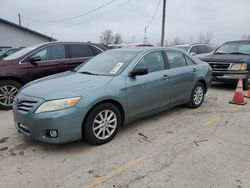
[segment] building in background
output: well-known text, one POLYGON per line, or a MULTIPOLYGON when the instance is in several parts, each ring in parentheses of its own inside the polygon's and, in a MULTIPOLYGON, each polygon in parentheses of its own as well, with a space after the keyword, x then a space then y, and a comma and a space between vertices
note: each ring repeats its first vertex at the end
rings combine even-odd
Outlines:
POLYGON ((0 49, 12 48, 25 47, 30 46, 37 43, 47 42, 51 41, 55 41, 56 39, 53 38, 45 35, 38 32, 16 24, 12 22, 0 18, 0 49))

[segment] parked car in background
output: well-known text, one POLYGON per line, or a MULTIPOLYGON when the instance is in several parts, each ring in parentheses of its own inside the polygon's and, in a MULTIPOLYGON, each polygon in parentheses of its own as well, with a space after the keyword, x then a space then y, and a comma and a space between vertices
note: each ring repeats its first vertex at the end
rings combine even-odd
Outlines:
POLYGON ((28 84, 21 89, 14 102, 13 111, 15 124, 18 131, 34 139, 45 142, 52 143, 60 143, 73 141, 83 138, 91 144, 103 144, 111 140, 116 134, 120 126, 141 118, 152 115, 178 105, 187 104, 192 108, 198 108, 202 104, 206 91, 210 85, 211 77, 211 71, 208 64, 190 56, 181 50, 169 48, 122 48, 107 51, 95 57, 87 62, 70 71, 39 79, 28 84))
POLYGON ((21 87, 25 84, 33 80, 46 76, 57 73, 66 71, 74 68, 80 64, 100 53, 108 49, 101 45, 97 44, 74 42, 51 42, 47 43, 37 44, 23 49, 11 55, 0 60, 0 108, 5 109, 11 109, 15 97, 21 87))
POLYGON ((203 58, 210 55, 214 52, 214 49, 212 45, 204 44, 184 44, 182 45, 173 46, 175 47, 181 49, 190 54, 198 58, 203 58))
POLYGON ((13 48, 9 49, 5 51, 0 52, 0 60, 18 51, 22 49, 23 48, 13 48))
POLYGON ((243 78, 243 89, 245 90, 249 89, 250 67, 250 40, 242 40, 238 41, 234 41, 228 42, 225 43, 221 46, 210 56, 201 60, 208 62, 212 69, 213 80, 215 81, 228 82, 237 82, 240 76, 241 77, 243 78))

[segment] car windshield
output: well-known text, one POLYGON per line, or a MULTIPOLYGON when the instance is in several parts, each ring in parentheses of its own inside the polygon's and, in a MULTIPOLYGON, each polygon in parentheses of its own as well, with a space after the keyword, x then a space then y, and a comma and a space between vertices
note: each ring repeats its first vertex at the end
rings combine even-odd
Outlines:
POLYGON ((189 48, 189 46, 175 46, 175 47, 184 51, 187 52, 189 48))
POLYGON ((101 54, 88 61, 87 63, 83 64, 76 68, 75 69, 76 72, 85 74, 102 75, 116 75, 120 74, 133 59, 134 59, 138 52, 132 51, 108 51, 106 52, 101 54))
POLYGON ((12 60, 17 59, 21 57, 35 49, 45 44, 36 44, 29 47, 25 48, 24 48, 21 50, 17 51, 17 52, 10 55, 2 59, 5 60, 12 60))
POLYGON ((230 43, 226 43, 219 48, 217 49, 215 53, 218 54, 237 54, 250 55, 250 42, 246 43, 248 42, 232 42, 230 43))

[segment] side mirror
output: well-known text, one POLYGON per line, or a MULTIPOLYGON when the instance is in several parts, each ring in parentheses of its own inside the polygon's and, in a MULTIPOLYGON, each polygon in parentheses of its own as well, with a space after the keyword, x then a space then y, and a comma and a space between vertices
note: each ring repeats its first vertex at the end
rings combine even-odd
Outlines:
POLYGON ((131 78, 132 77, 135 77, 140 75, 144 75, 148 74, 148 69, 146 68, 137 68, 133 69, 130 73, 131 78))
POLYGON ((194 52, 190 52, 191 55, 193 56, 198 55, 194 52))
POLYGON ((34 65, 35 65, 37 61, 41 61, 41 60, 40 56, 32 56, 29 60, 30 63, 34 65))

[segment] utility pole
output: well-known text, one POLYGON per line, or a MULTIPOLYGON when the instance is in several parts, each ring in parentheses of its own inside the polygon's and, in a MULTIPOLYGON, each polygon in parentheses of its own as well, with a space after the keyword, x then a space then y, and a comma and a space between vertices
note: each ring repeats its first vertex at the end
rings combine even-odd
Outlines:
POLYGON ((143 43, 146 44, 147 44, 147 27, 145 27, 144 34, 144 38, 143 43))
POLYGON ((19 12, 18 15, 19 26, 23 26, 21 24, 21 16, 19 12))
POLYGON ((164 46, 165 34, 165 23, 166 9, 166 0, 163 0, 163 7, 162 22, 162 26, 161 41, 161 46, 164 46))

